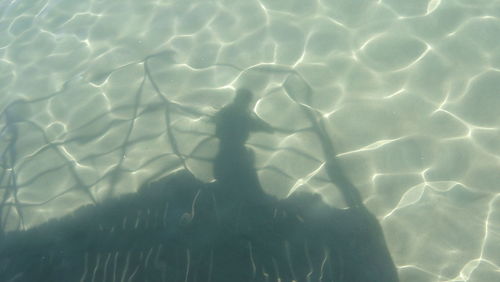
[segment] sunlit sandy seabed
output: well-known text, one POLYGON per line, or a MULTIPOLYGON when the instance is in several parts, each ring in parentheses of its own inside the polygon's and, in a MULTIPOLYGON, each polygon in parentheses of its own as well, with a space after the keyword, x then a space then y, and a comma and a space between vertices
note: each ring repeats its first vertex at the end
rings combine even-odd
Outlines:
POLYGON ((217 147, 210 115, 232 100, 235 87, 249 87, 259 98, 254 110, 262 119, 283 130, 272 135, 256 134, 249 142, 257 154, 260 180, 268 192, 283 198, 296 189, 312 190, 322 194, 331 205, 343 206, 339 194, 325 179, 322 153, 313 134, 300 130, 309 126, 298 104, 305 103, 304 95, 313 95, 309 105, 322 113, 343 165, 364 196, 365 203, 381 221, 402 281, 500 281, 500 18, 500 1, 490 0, 405 1, 393 0, 315 0, 168 1, 102 0, 84 1, 62 0, 0 1, 0 150, 1 154, 0 195, 5 201, 2 211, 2 221, 6 230, 27 229, 50 218, 63 216, 80 206, 124 193, 134 192, 144 182, 186 167, 206 182, 212 179, 210 161, 217 147))

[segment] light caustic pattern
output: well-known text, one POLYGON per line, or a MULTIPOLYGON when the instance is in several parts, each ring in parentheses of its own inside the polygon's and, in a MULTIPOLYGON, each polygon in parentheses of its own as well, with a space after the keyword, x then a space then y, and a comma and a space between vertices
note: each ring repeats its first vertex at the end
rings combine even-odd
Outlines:
POLYGON ((500 1, 433 0, 413 1, 380 0, 204 1, 110 1, 32 0, 28 1, 3 1, 0 5, 0 194, 2 201, 1 220, 4 230, 24 229, 64 215, 81 206, 124 193, 134 192, 144 182, 186 167, 206 182, 211 180, 211 160, 217 147, 211 115, 231 100, 236 87, 249 87, 259 98, 254 109, 255 113, 280 130, 274 134, 254 134, 249 144, 256 152, 260 181, 269 193, 283 197, 296 190, 304 189, 320 193, 331 205, 342 205, 338 191, 326 181, 321 150, 298 104, 305 104, 304 94, 312 95, 306 105, 321 113, 345 170, 361 191, 368 207, 381 220, 391 252, 399 268, 401 281, 497 281, 500 276, 499 186, 500 182, 500 44, 500 1))

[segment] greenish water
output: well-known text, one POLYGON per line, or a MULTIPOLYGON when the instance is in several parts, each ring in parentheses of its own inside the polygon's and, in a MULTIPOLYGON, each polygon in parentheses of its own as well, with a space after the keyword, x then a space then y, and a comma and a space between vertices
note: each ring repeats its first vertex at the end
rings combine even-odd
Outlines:
POLYGON ((500 263, 498 219, 499 215, 500 123, 500 46, 500 1, 449 1, 341 0, 319 1, 30 1, 4 1, 0 3, 0 194, 2 198, 2 225, 5 230, 28 229, 52 218, 64 216, 81 206, 137 190, 145 181, 167 175, 185 167, 205 182, 213 180, 211 161, 217 148, 211 116, 232 100, 236 87, 250 88, 258 98, 254 111, 258 116, 281 131, 271 134, 257 133, 250 138, 249 145, 255 152, 260 181, 267 192, 282 198, 294 191, 315 191, 333 206, 344 206, 337 188, 324 181, 323 154, 315 137, 301 130, 310 126, 299 105, 308 91, 313 97, 306 105, 321 112, 344 169, 360 190, 365 203, 381 222, 391 254, 398 267, 401 281, 497 281, 500 263), (168 128, 175 137, 175 145, 169 137, 168 128))

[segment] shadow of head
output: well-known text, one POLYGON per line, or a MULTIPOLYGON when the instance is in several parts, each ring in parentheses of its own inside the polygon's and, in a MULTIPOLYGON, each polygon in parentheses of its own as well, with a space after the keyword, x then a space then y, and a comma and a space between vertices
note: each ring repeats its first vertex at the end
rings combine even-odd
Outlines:
POLYGON ((249 90, 245 88, 240 88, 238 89, 237 89, 235 98, 233 102, 233 104, 237 106, 239 108, 248 108, 252 102, 253 98, 253 93, 249 90))

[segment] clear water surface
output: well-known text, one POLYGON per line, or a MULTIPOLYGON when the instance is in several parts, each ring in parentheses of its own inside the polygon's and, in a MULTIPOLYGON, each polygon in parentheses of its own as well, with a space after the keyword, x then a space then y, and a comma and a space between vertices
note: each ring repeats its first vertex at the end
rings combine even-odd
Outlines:
POLYGON ((306 92, 313 96, 308 105, 321 112, 344 168, 360 190, 367 206, 381 222, 389 248, 398 267, 401 281, 500 281, 500 113, 500 0, 432 0, 410 1, 382 0, 250 0, 241 1, 85 0, 7 0, 0 3, 0 128, 2 223, 4 230, 26 229, 71 212, 80 206, 135 191, 145 181, 163 176, 186 167, 205 182, 213 179, 210 159, 214 156, 217 146, 210 116, 233 99, 235 87, 247 87, 259 97, 253 112, 281 131, 274 134, 254 134, 249 143, 256 153, 259 178, 267 192, 282 198, 300 189, 319 192, 330 205, 343 206, 337 189, 323 180, 322 153, 314 137, 301 130, 309 125, 299 106, 306 92), (172 145, 167 135, 167 119, 178 145, 172 145), (175 103, 175 109, 166 110, 166 100, 175 103))

